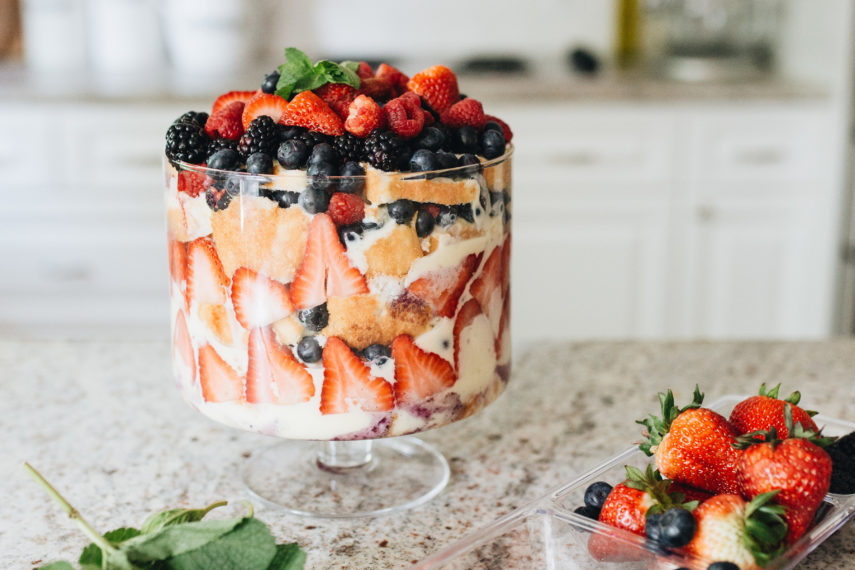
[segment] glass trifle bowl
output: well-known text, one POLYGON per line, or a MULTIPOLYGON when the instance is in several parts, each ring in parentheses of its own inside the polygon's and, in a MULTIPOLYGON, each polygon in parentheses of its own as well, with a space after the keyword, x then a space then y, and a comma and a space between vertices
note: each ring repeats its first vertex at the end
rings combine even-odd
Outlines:
POLYGON ((337 517, 376 515, 418 505, 437 495, 449 479, 448 464, 434 448, 408 435, 446 425, 476 413, 497 398, 506 386, 510 370, 510 213, 512 145, 499 158, 427 172, 386 172, 366 165, 364 176, 309 176, 306 170, 286 170, 277 165, 272 174, 227 171, 170 159, 164 161, 169 253, 174 374, 184 399, 204 415, 229 426, 281 438, 280 442, 253 453, 243 468, 242 478, 255 497, 298 514, 337 517))

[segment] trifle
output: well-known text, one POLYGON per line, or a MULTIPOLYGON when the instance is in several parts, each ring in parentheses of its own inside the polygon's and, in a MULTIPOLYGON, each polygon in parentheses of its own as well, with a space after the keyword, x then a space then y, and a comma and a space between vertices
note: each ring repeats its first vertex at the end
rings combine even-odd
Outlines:
MULTIPOLYGON (((461 95, 454 72, 439 64, 409 76, 387 64, 312 62, 301 52, 289 47, 284 65, 263 80, 259 90, 226 92, 215 100, 210 112, 186 112, 168 128, 165 150, 165 191, 168 227, 174 372, 184 398, 205 415, 227 425, 290 440, 368 440, 410 434, 444 425, 471 415, 492 402, 505 389, 510 369, 509 317, 511 130, 504 122, 485 113, 479 100, 461 95)), ((342 465, 336 457, 354 447, 330 447, 324 465, 342 465)), ((364 448, 360 465, 371 456, 364 448)))

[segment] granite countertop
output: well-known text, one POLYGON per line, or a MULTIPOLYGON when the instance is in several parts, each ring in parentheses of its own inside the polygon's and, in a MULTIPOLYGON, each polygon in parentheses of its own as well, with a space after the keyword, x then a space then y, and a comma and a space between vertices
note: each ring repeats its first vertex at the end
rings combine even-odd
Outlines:
MULTIPOLYGON (((820 342, 597 342, 537 345, 516 359, 509 390, 493 405, 472 418, 422 435, 446 455, 452 470, 449 486, 431 503, 408 513, 355 522, 301 518, 258 507, 255 514, 270 526, 279 539, 297 540, 308 552, 308 568, 403 568, 535 498, 620 450, 639 436, 632 420, 656 409, 656 391, 671 386, 684 401, 697 381, 711 400, 725 394, 753 392, 761 382, 782 383, 784 392, 800 388, 805 406, 833 417, 855 420, 855 339, 820 342)), ((271 441, 264 436, 231 430, 204 418, 182 402, 171 378, 167 342, 94 341, 80 342, 0 340, 0 428, 4 441, 0 475, 5 510, 0 520, 0 548, 6 568, 25 568, 61 558, 73 560, 88 541, 21 469, 21 461, 31 461, 100 530, 139 524, 150 511, 181 505, 201 506, 218 499, 247 498, 236 472, 246 456, 271 441)), ((855 567, 855 524, 849 524, 811 554, 799 568, 812 569, 855 567)))

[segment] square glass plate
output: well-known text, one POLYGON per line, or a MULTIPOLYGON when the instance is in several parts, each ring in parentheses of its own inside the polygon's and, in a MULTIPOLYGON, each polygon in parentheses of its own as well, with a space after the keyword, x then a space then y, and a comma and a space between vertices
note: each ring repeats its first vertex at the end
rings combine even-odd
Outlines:
MULTIPOLYGON (((534 568, 559 569, 571 568, 670 569, 680 568, 705 569, 712 561, 676 552, 664 553, 643 537, 602 524, 574 513, 575 508, 583 504, 584 491, 592 482, 602 480, 614 484, 625 479, 625 464, 642 468, 652 460, 634 446, 610 458, 594 468, 537 500, 506 515, 423 560, 415 567, 424 570, 534 568), (588 540, 605 541, 614 552, 625 555, 625 561, 599 562, 589 554, 588 540)), ((768 564, 765 569, 779 570, 792 568, 855 515, 855 495, 829 494, 817 513, 815 523, 805 535, 768 564)), ((855 430, 855 423, 817 415, 814 419, 825 435, 841 436, 855 430)), ((721 398, 707 406, 727 417, 734 406, 747 396, 730 395, 721 398)))

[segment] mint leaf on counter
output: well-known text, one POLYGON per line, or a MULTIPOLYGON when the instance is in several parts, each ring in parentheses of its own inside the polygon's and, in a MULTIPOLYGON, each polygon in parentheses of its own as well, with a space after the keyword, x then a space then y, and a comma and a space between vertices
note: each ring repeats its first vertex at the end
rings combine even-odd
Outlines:
MULTIPOLYGON (((96 543, 91 543, 85 547, 78 560, 78 562, 81 566, 90 565, 101 568, 102 564, 102 550, 96 543)), ((104 537, 112 544, 117 545, 124 541, 137 536, 141 534, 140 530, 133 528, 126 528, 124 527, 105 533, 104 537)))
POLYGON ((142 524, 141 529, 141 534, 148 534, 156 531, 168 526, 189 522, 195 522, 199 521, 213 509, 226 505, 227 501, 219 501, 208 506, 202 509, 171 509, 150 515, 142 524))
POLYGON ((276 554, 268 566, 266 570, 299 570, 304 567, 306 560, 306 553, 295 543, 289 543, 287 544, 280 544, 276 546, 276 554))
POLYGON ((244 570, 266 570, 276 554, 275 540, 266 526, 255 518, 245 518, 232 531, 216 541, 212 541, 197 549, 169 558, 169 568, 176 570, 200 570, 218 568, 240 568, 244 570))
POLYGON ((356 72, 359 63, 353 62, 344 62, 340 64, 327 60, 321 60, 313 65, 311 61, 305 53, 293 47, 285 48, 286 62, 278 67, 280 75, 276 88, 276 95, 288 99, 292 94, 317 88, 327 83, 343 83, 358 89, 360 85, 360 80, 356 72))
POLYGON ((38 570, 74 570, 73 566, 69 563, 65 561, 57 561, 44 566, 40 566, 38 570))

